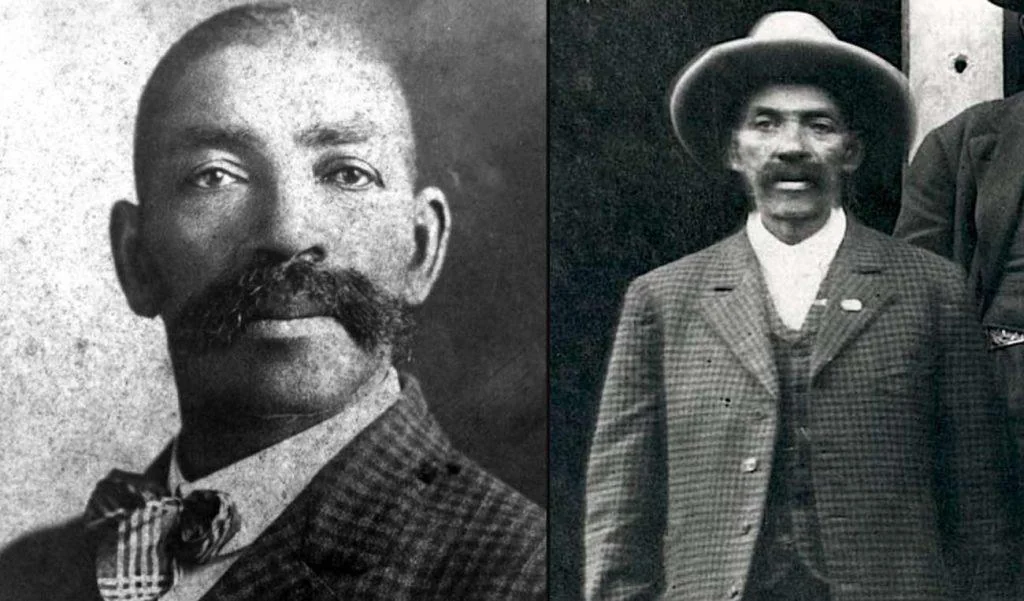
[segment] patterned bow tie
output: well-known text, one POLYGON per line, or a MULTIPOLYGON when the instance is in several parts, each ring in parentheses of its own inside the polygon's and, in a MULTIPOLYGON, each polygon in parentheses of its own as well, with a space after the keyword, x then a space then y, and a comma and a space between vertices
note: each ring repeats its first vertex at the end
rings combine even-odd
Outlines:
POLYGON ((234 505, 227 494, 209 490, 197 490, 184 497, 173 496, 163 487, 136 474, 114 470, 98 484, 90 499, 85 514, 87 528, 95 538, 97 547, 96 566, 99 591, 106 601, 145 601, 158 598, 172 587, 180 566, 202 564, 210 560, 238 530, 239 524, 234 505))

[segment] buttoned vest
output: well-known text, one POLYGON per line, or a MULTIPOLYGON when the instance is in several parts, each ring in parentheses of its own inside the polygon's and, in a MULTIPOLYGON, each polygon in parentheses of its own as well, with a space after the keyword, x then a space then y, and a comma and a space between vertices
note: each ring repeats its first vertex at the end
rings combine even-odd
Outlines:
POLYGON ((821 299, 827 298, 827 277, 800 331, 792 330, 782 323, 765 288, 764 297, 769 317, 770 333, 779 381, 779 420, 765 515, 755 554, 750 585, 759 590, 770 590, 801 564, 815 577, 828 581, 815 508, 811 461, 815 434, 811 429, 810 357, 825 307, 821 299))

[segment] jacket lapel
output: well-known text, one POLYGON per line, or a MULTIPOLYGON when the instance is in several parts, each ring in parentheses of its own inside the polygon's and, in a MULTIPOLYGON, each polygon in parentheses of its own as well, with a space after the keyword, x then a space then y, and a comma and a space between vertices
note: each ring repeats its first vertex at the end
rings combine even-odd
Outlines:
POLYGON ((719 256, 710 260, 710 265, 700 303, 701 312, 736 357, 775 399, 780 394, 777 372, 769 337, 769 329, 765 304, 765 295, 758 262, 744 230, 726 239, 719 248, 719 256))
POLYGON ((166 485, 169 471, 171 454, 173 448, 173 444, 168 444, 163 449, 147 468, 144 473, 144 477, 153 482, 157 482, 166 485))
POLYGON ((210 589, 203 597, 203 601, 240 601, 253 598, 268 599, 294 599, 298 601, 327 601, 336 599, 329 588, 306 562, 302 554, 303 542, 308 533, 309 498, 299 498, 251 545, 242 554, 228 570, 210 589))
POLYGON ((348 445, 323 468, 293 503, 257 539, 204 597, 204 601, 240 601, 256 597, 270 599, 300 599, 315 601, 352 598, 352 590, 359 590, 359 580, 378 567, 387 566, 403 528, 416 507, 415 498, 426 486, 420 466, 436 462, 427 459, 447 449, 447 443, 427 410, 416 381, 403 379, 402 396, 396 404, 348 445))
MULTIPOLYGON (((971 139, 969 149, 979 174, 976 207, 967 218, 975 221, 976 231, 976 248, 971 267, 972 275, 980 279, 982 286, 990 288, 996 284, 1006 250, 1019 223, 1021 199, 1024 194, 1024 176, 1021 169, 1021 159, 1024 155, 1024 123, 1014 120, 1007 120, 999 125, 1005 128, 996 135, 979 136, 971 139), (992 137, 997 141, 992 149, 992 137)), ((986 295, 983 311, 990 300, 986 295)))
POLYGON ((879 236, 853 220, 849 219, 846 234, 826 277, 828 300, 811 356, 810 375, 812 379, 840 352, 844 345, 864 329, 895 296, 895 288, 885 273, 884 247, 879 236))
MULTIPOLYGON (((307 525, 313 500, 316 482, 333 469, 338 456, 318 474, 307 488, 243 553, 221 578, 202 597, 203 601, 239 601, 255 597, 273 599, 279 598, 300 601, 327 601, 337 599, 304 561, 302 554, 303 542, 308 532, 307 525)), ((173 445, 167 445, 145 472, 146 477, 158 482, 166 482, 173 445)))

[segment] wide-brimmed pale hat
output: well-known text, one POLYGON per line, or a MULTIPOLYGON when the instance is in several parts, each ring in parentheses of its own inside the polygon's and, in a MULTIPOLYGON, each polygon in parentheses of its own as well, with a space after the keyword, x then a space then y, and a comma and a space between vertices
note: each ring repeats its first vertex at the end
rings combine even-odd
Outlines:
POLYGON ((725 158, 725 145, 747 99, 756 90, 770 83, 804 83, 822 87, 833 96, 851 127, 858 131, 865 145, 866 161, 861 170, 887 166, 897 170, 902 165, 914 125, 914 110, 907 79, 899 70, 880 57, 862 48, 839 40, 824 23, 808 13, 787 11, 767 14, 756 23, 747 37, 718 44, 704 51, 683 68, 670 88, 669 107, 673 129, 687 151, 706 168, 723 167, 725 158))

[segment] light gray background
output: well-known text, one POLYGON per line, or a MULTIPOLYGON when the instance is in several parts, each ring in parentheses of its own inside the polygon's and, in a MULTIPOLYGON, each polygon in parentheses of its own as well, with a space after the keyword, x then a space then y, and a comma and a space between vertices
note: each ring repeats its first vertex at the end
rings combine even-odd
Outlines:
MULTIPOLYGON (((131 164, 131 134, 139 92, 159 57, 189 26, 239 1, 0 1, 0 438, 0 547, 31 528, 81 512, 94 483, 114 467, 141 471, 176 431, 178 414, 161 321, 134 317, 123 298, 111 262, 107 232, 109 208, 117 198, 134 198, 131 164)), ((455 225, 449 259, 437 289, 424 310, 410 370, 422 380, 429 402, 459 447, 538 502, 546 500, 546 398, 544 10, 543 2, 416 0, 399 3, 411 36, 422 50, 422 77, 443 89, 424 93, 420 111, 429 113, 440 186, 450 193, 455 225)))

